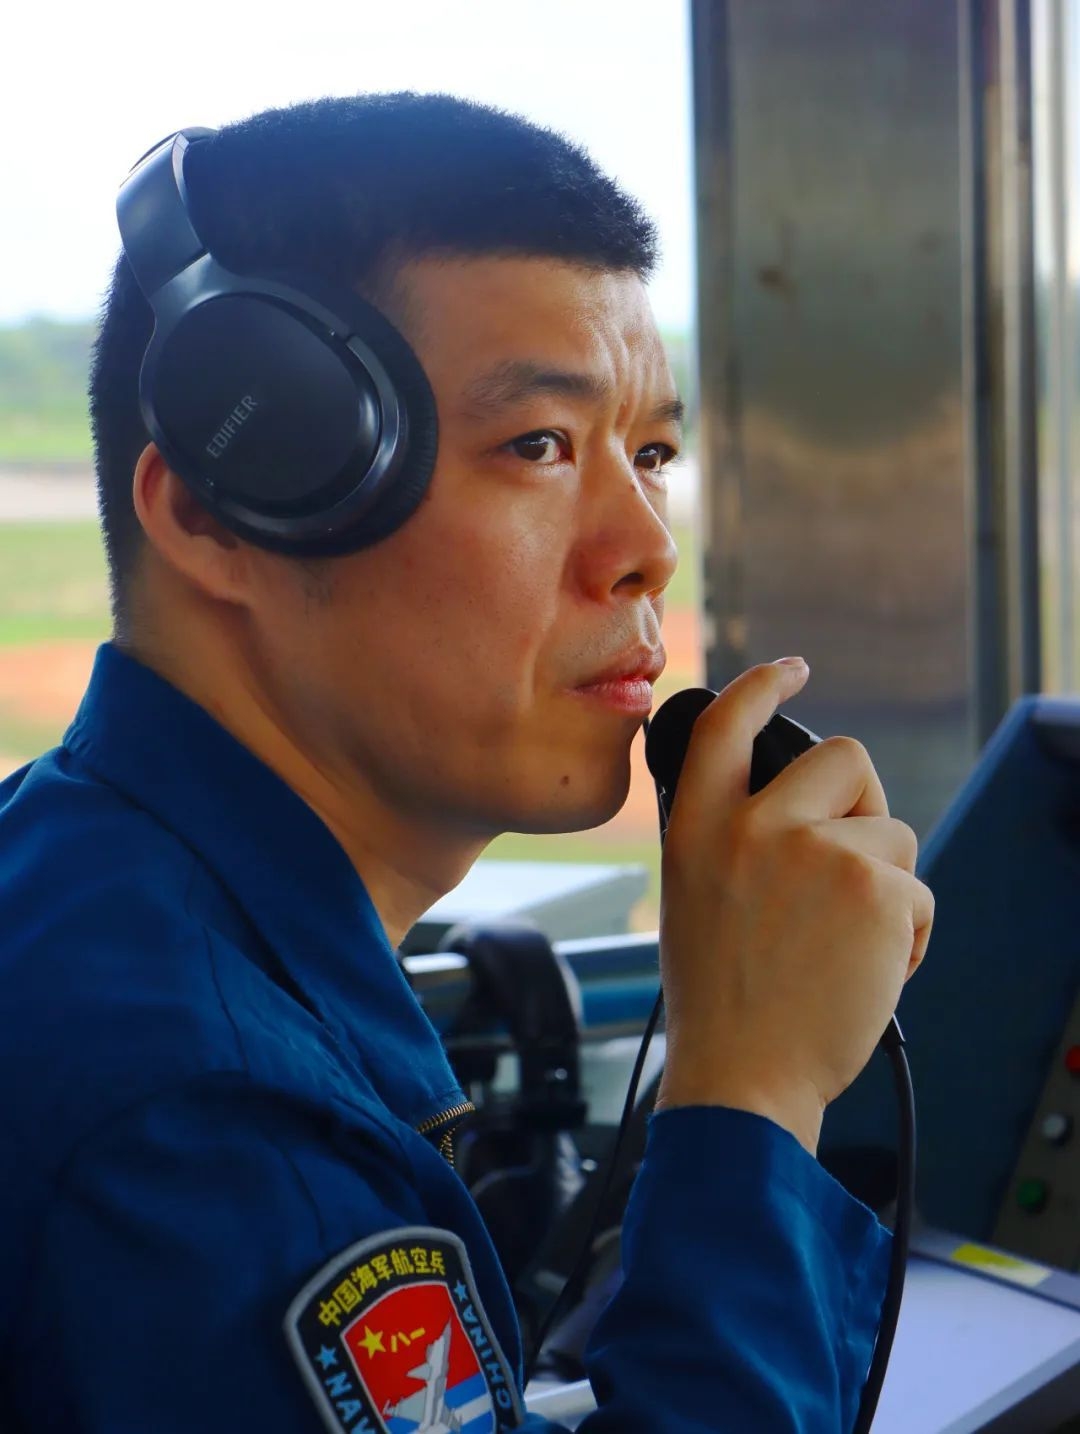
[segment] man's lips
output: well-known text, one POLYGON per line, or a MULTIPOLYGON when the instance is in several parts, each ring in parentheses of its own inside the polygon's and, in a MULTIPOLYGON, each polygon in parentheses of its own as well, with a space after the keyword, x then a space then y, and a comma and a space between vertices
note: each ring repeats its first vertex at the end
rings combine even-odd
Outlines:
POLYGON ((653 683, 663 670, 666 660, 665 651, 661 648, 635 652, 618 660, 586 682, 576 686, 575 692, 628 715, 648 716, 653 704, 653 683))
POLYGON ((666 667, 666 651, 662 646, 654 649, 638 649, 617 659, 607 667, 579 684, 581 689, 613 682, 639 680, 654 683, 666 667))

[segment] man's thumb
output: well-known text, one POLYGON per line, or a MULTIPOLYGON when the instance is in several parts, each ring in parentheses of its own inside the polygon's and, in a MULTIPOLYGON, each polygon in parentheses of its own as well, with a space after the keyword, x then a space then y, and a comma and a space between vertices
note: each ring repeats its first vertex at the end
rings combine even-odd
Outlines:
POLYGON ((753 667, 729 683, 695 721, 683 765, 672 819, 681 812, 680 823, 694 825, 727 813, 748 797, 753 741, 773 716, 779 706, 802 689, 809 675, 809 667, 800 656, 753 667))

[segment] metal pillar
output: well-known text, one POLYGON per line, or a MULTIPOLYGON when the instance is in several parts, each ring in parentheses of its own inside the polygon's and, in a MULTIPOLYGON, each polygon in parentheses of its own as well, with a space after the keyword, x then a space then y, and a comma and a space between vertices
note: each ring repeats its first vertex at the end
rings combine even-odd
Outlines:
POLYGON ((812 681, 793 711, 812 727, 859 736, 871 750, 898 813, 925 832, 1014 698, 1040 686, 1035 319, 1032 249, 1031 20, 1027 0, 697 0, 691 7, 694 54, 704 546, 709 679, 718 686, 751 662, 799 651, 811 663, 812 681))

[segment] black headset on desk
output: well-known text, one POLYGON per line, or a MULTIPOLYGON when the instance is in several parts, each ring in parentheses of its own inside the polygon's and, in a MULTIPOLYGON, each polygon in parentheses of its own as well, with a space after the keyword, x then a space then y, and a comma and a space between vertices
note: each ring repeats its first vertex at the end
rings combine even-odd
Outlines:
MULTIPOLYGON (((399 330, 349 288, 303 274, 237 274, 219 263, 199 234, 189 207, 185 169, 191 150, 214 139, 214 130, 190 127, 160 141, 136 163, 117 195, 117 214, 125 255, 156 322, 140 371, 140 406, 148 431, 167 461, 213 515, 234 533, 264 548, 300 556, 341 554, 372 544, 400 527, 418 506, 430 481, 439 442, 435 400, 421 364, 399 330)), ((870 1428, 890 1354, 902 1293, 914 1182, 914 1105, 902 1036, 894 1017, 882 1041, 895 1069, 901 1109, 901 1161, 893 1258, 879 1333, 856 1424, 856 1434, 870 1428)), ((668 700, 648 731, 647 756, 657 785, 662 840, 692 724, 716 694, 692 689, 668 700)), ((750 788, 755 791, 817 739, 778 713, 755 741, 750 788)), ((646 1029, 596 1211, 600 1213, 632 1115, 645 1052, 661 1011, 660 997, 646 1029)), ((560 1306, 557 1300, 544 1326, 549 1328, 560 1306)), ((591 1228, 578 1263, 588 1255, 591 1228)))

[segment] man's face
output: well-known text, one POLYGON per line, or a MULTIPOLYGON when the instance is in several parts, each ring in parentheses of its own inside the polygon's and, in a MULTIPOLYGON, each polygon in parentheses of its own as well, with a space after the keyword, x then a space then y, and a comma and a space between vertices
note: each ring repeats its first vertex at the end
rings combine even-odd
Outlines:
MULTIPOLYGON (((594 826, 616 813, 628 792, 630 744, 647 710, 648 688, 625 682, 597 690, 597 680, 612 670, 657 672, 662 594, 677 562, 666 519, 663 465, 680 444, 673 383, 642 283, 633 275, 600 273, 537 257, 414 261, 399 277, 403 306, 392 314, 414 347, 434 389, 440 425, 437 465, 425 501, 398 532, 369 549, 331 561, 325 601, 276 597, 269 659, 275 693, 295 738, 331 773, 360 772, 395 810, 485 838, 503 830, 556 831, 594 826)), ((296 567, 277 562, 277 580, 300 585, 296 567)))

